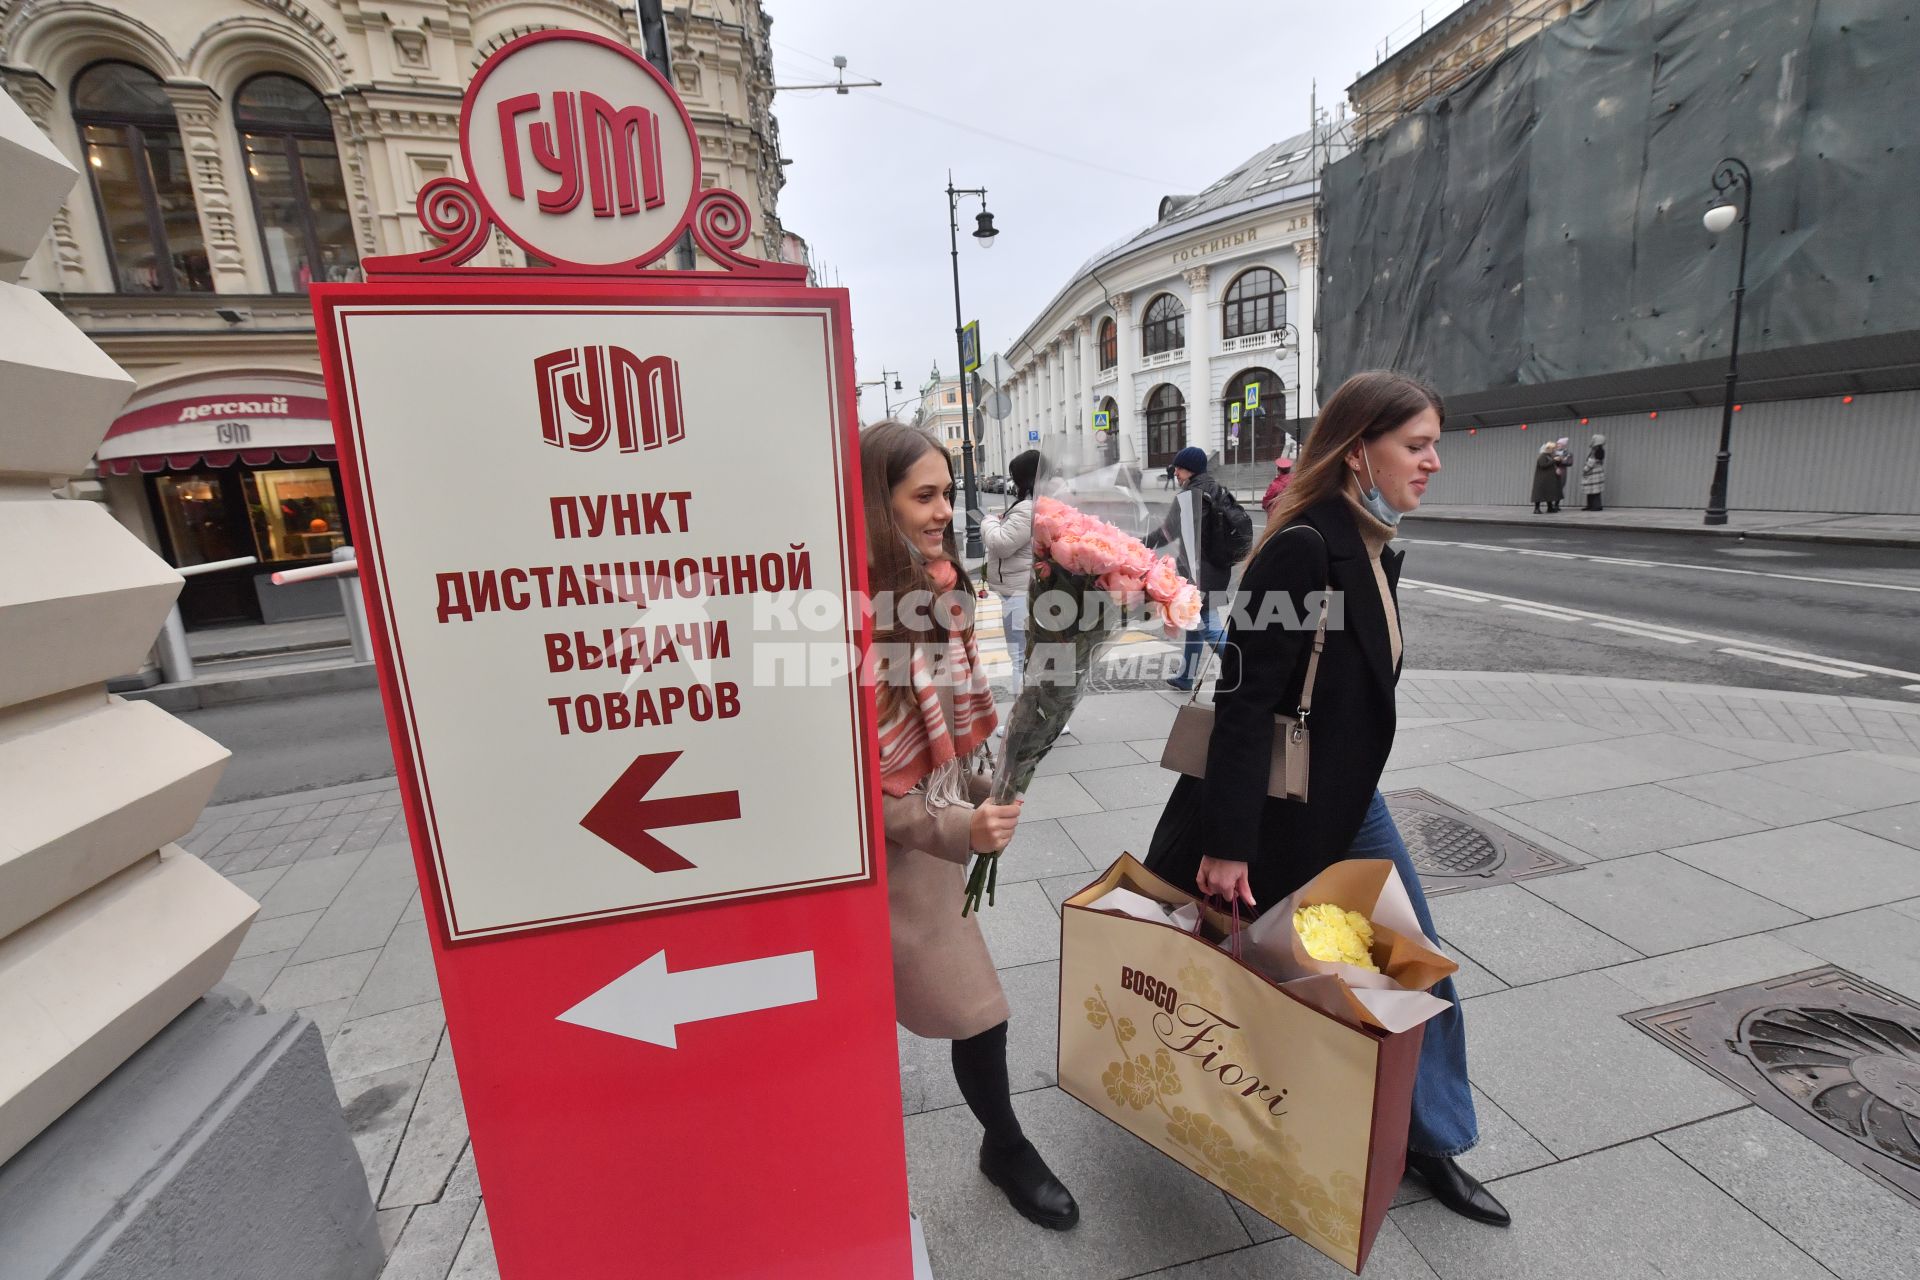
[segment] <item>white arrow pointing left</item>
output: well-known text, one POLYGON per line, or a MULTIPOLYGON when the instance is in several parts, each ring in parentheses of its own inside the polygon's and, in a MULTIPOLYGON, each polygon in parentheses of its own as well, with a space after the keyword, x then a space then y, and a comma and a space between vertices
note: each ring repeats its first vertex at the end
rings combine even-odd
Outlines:
POLYGON ((677 1048, 676 1028, 683 1024, 809 1002, 818 998, 813 953, 808 951, 669 973, 664 949, 558 1016, 558 1020, 669 1048, 677 1048))

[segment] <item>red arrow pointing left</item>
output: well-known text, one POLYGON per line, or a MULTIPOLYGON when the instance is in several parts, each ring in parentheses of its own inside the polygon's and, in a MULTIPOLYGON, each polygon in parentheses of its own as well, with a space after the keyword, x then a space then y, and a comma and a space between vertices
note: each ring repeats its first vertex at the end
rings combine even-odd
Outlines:
POLYGON ((648 800, 648 794, 680 756, 680 751, 643 754, 635 759, 581 820, 581 826, 656 873, 691 868, 695 866, 653 835, 653 828, 698 824, 739 819, 740 813, 738 790, 648 800))

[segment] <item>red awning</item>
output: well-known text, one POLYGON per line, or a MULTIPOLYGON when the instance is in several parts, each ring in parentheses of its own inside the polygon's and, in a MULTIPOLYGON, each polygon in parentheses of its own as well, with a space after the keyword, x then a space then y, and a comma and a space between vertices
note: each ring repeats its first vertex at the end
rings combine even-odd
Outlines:
POLYGON ((138 472, 150 474, 166 470, 183 471, 201 467, 220 468, 231 466, 237 462, 256 467, 271 465, 275 462, 298 465, 312 461, 332 462, 337 460, 335 448, 331 445, 319 446, 288 446, 279 448, 134 455, 128 457, 98 460, 99 471, 122 476, 138 472))
POLYGON ((234 379, 195 384, 187 397, 174 387, 164 399, 140 398, 114 422, 95 455, 101 473, 116 475, 236 465, 262 466, 336 460, 328 406, 317 386, 288 379, 264 378, 256 380, 234 379))

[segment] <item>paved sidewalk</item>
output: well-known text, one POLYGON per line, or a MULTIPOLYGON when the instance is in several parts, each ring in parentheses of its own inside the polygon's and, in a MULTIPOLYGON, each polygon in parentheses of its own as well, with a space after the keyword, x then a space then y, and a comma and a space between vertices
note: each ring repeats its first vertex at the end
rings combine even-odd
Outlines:
POLYGON ((1702 508, 1628 508, 1611 506, 1599 513, 1583 511, 1572 498, 1559 513, 1534 515, 1531 505, 1453 506, 1436 503, 1426 504, 1406 519, 1413 521, 1615 529, 1624 531, 1678 533, 1763 540, 1920 547, 1920 515, 1731 511, 1725 526, 1705 526, 1702 508))
MULTIPOLYGON (((1845 1131, 1865 1119, 1885 1161, 1920 1197, 1920 1130, 1911 1084, 1920 1074, 1920 1008, 1905 1009, 1842 1049, 1827 1031, 1774 1045, 1815 1063, 1747 1093, 1625 1015, 1834 965, 1909 1002, 1920 1002, 1920 705, 1614 680, 1465 673, 1408 673, 1400 687, 1401 727, 1385 791, 1420 790, 1539 848, 1566 870, 1434 897, 1443 942, 1459 961, 1484 1143, 1462 1160, 1513 1208, 1518 1225, 1505 1233, 1454 1218, 1409 1181, 1381 1233, 1366 1276, 1383 1280, 1607 1280, 1625 1276, 1872 1278, 1920 1274, 1920 1203, 1834 1154, 1867 1150, 1845 1131), (1796 1080, 1813 1081, 1831 1104, 1826 1124, 1784 1102, 1796 1080)), ((1176 700, 1150 691, 1092 697, 1074 716, 1075 735, 1044 763, 984 924, 1013 1006, 1012 1070, 1019 1114, 1084 1206, 1076 1232, 1049 1234, 1017 1218, 973 1167, 978 1131, 952 1080, 944 1045, 899 1036, 910 1177, 938 1279, 1060 1277, 1228 1280, 1346 1273, 1059 1091, 1054 1080, 1059 904, 1122 850, 1143 850, 1172 778, 1154 764, 1176 700)), ((496 1275, 394 786, 387 780, 212 808, 184 843, 259 899, 263 908, 227 978, 277 1008, 303 1009, 319 1024, 391 1250, 391 1280, 475 1280, 496 1275)))

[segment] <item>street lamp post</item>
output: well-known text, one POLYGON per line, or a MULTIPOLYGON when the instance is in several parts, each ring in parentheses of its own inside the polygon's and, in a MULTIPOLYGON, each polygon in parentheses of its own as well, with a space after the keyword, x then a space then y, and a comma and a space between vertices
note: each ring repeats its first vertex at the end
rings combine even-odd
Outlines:
POLYGON ((1737 221, 1740 227, 1740 246, 1737 278, 1733 296, 1733 313, 1719 443, 1704 522, 1708 526, 1727 524, 1731 426, 1737 394, 1739 344, 1753 187, 1750 170, 1740 159, 1729 157, 1722 160, 1712 176, 1712 184, 1721 201, 1706 212, 1702 220, 1710 234, 1720 235, 1737 221))
POLYGON ((880 379, 857 382, 857 388, 863 389, 870 386, 878 386, 882 389, 885 417, 890 420, 893 416, 890 401, 887 393, 890 380, 892 390, 903 390, 898 373, 882 368, 880 379))
POLYGON ((986 210, 986 189, 955 189, 950 172, 946 192, 949 198, 951 255, 954 292, 955 330, 962 425, 962 442, 963 484, 967 501, 965 556, 976 559, 984 554, 980 531, 981 512, 976 489, 976 472, 969 403, 957 244, 957 213, 959 196, 978 196, 982 207, 976 218, 976 229, 971 233, 982 248, 991 248, 997 232, 991 213, 986 210))
MULTIPOLYGON (((1297 419, 1301 415, 1302 386, 1301 359, 1301 335, 1296 325, 1291 322, 1282 321, 1279 326, 1279 331, 1291 333, 1294 347, 1295 381, 1293 390, 1295 401, 1294 406, 1297 419)), ((1283 436, 1282 446, 1283 453, 1285 432, 1283 424, 1283 436)))

